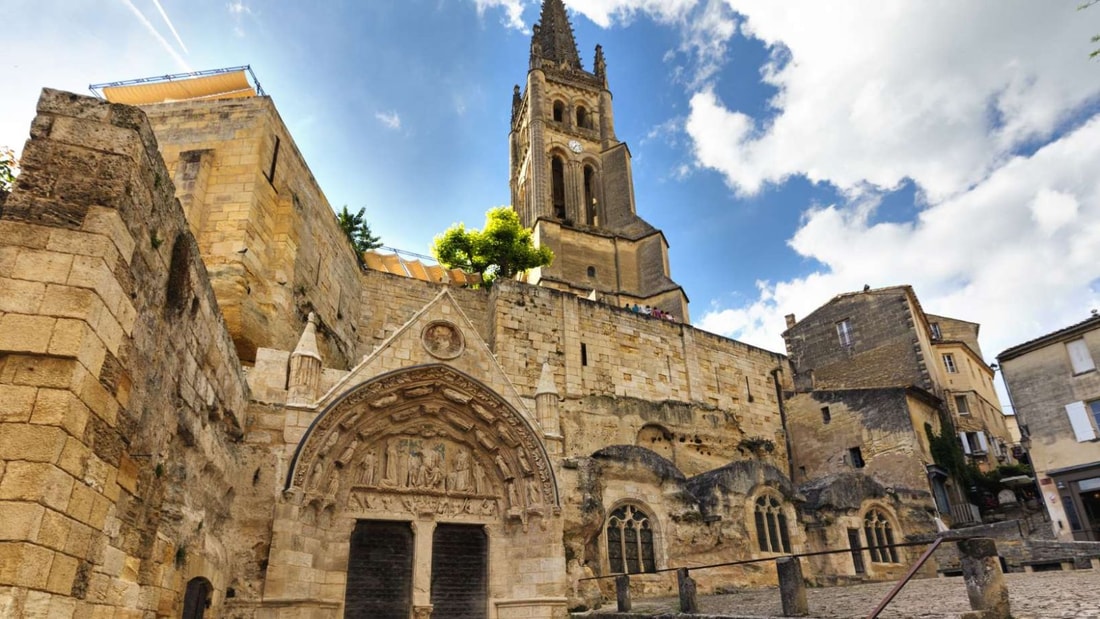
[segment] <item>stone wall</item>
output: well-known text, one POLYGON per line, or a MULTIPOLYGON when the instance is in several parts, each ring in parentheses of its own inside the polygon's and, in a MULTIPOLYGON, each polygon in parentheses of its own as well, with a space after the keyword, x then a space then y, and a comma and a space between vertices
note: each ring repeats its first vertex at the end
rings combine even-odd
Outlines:
POLYGON ((916 385, 931 391, 934 386, 922 354, 922 346, 914 312, 904 288, 899 287, 870 292, 842 295, 815 311, 786 332, 784 336, 791 363, 802 379, 812 371, 813 387, 823 389, 849 389, 871 387, 916 385), (839 340, 836 324, 845 319, 849 320, 852 336, 852 346, 843 346, 839 340))
POLYGON ((933 463, 923 425, 928 422, 938 433, 940 424, 936 406, 911 395, 905 388, 890 389, 875 389, 816 391, 809 394, 796 394, 787 402, 788 426, 792 442, 799 447, 792 453, 797 482, 858 469, 848 450, 859 447, 863 461, 862 471, 886 486, 928 491, 925 465, 933 463))
POLYGON ((0 210, 0 426, 0 552, 6 559, 0 574, 0 614, 7 616, 88 616, 104 612, 116 617, 180 614, 182 593, 189 578, 203 576, 215 584, 214 608, 218 608, 231 572, 230 512, 242 473, 232 447, 241 435, 247 389, 216 301, 150 127, 140 110, 46 89, 25 148, 19 185, 0 210))
POLYGON ((186 101, 145 106, 171 177, 177 182, 182 201, 240 356, 247 363, 254 361, 256 348, 293 349, 308 311, 317 313, 323 336, 320 345, 329 365, 346 369, 357 361, 356 316, 360 315, 359 271, 354 252, 337 224, 330 206, 269 98, 254 97, 216 101, 186 101))

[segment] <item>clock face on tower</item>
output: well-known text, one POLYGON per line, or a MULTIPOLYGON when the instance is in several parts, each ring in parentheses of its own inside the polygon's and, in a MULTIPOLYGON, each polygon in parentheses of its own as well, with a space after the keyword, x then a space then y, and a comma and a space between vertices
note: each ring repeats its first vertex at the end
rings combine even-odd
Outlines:
POLYGON ((568 147, 575 153, 580 153, 583 151, 583 147, 581 143, 576 140, 572 140, 568 143, 568 147))

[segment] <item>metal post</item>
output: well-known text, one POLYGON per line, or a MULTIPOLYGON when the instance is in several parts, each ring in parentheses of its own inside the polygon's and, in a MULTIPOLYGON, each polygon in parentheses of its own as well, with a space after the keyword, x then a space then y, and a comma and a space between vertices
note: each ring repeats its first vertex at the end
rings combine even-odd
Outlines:
POLYGON ((802 572, 799 558, 790 556, 776 559, 776 565, 779 584, 779 588, 784 616, 804 616, 809 614, 809 610, 804 579, 802 572))
POLYGON ((689 570, 684 567, 677 569, 678 584, 680 607, 680 613, 693 614, 698 613, 698 604, 696 595, 697 591, 696 583, 689 575, 689 570))
POLYGON ((629 586, 629 575, 623 574, 615 577, 617 600, 617 607, 619 612, 629 612, 631 609, 631 604, 629 586))

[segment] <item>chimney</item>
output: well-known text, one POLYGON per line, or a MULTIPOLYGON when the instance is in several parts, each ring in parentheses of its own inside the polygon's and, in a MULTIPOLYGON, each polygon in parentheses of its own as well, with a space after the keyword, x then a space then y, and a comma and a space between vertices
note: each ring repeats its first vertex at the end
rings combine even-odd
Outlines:
POLYGON ((786 326, 788 329, 792 328, 796 323, 796 319, 795 314, 788 314, 785 316, 786 326))

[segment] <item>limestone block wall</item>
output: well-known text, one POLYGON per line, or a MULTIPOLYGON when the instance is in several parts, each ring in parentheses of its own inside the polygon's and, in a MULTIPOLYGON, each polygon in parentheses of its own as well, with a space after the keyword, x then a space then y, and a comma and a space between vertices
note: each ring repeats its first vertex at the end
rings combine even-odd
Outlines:
POLYGON ((886 486, 928 491, 925 465, 932 463, 923 425, 929 422, 938 433, 939 419, 935 407, 911 397, 905 389, 883 389, 817 391, 807 394, 796 394, 787 401, 788 425, 792 443, 798 447, 792 453, 796 482, 857 469, 849 453, 849 448, 859 448, 864 462, 863 473, 870 475, 886 486))
POLYGON ((353 251, 337 224, 332 210, 269 97, 255 97, 217 101, 188 101, 145 106, 170 173, 179 186, 179 193, 240 355, 248 363, 254 361, 256 348, 293 349, 307 313, 314 310, 321 321, 321 348, 328 364, 345 369, 355 362, 359 295, 358 267, 353 251))
MULTIPOLYGON (((357 331, 358 335, 357 362, 387 340, 412 318, 440 292, 444 285, 436 284, 376 271, 364 271, 361 275, 361 297, 357 331)), ((490 321, 487 310, 489 301, 489 291, 449 287, 450 292, 477 330, 482 339, 488 341, 490 337, 490 321)), ((330 365, 326 356, 325 365, 330 365)))
POLYGON ((908 297, 903 288, 859 294, 843 295, 818 309, 783 334, 792 365, 801 377, 812 371, 814 388, 825 389, 916 385, 933 390, 933 379, 926 365, 924 349, 908 297), (849 320, 853 341, 851 346, 842 346, 837 331, 837 322, 849 320))
POLYGON ((179 614, 186 581, 200 575, 215 584, 214 607, 219 607, 229 578, 231 549, 223 545, 239 470, 231 446, 241 435, 239 416, 248 397, 243 377, 214 296, 150 128, 139 109, 45 89, 25 148, 20 182, 0 211, 0 457, 0 553, 6 558, 0 573, 0 608, 6 616, 134 616, 179 614))
POLYGON ((752 454, 740 448, 741 439, 756 437, 771 441, 774 449, 766 456, 785 467, 785 446, 773 373, 777 369, 781 384, 787 374, 784 356, 696 330, 689 326, 637 315, 618 307, 586 301, 566 293, 504 281, 494 288, 492 306, 493 348, 500 363, 521 394, 534 394, 543 362, 550 362, 562 398, 561 413, 567 455, 587 455, 608 444, 638 444, 639 434, 648 426, 660 429, 644 438, 668 437, 668 450, 676 452, 675 462, 691 475, 752 454))

